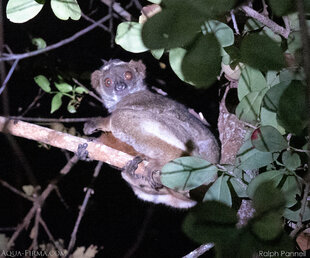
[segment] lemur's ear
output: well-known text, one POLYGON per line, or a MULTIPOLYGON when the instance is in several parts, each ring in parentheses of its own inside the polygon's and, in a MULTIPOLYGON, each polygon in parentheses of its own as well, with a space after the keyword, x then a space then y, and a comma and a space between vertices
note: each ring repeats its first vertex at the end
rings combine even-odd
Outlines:
POLYGON ((100 85, 100 77, 102 76, 102 72, 99 70, 94 71, 91 75, 91 84, 94 89, 98 88, 100 85))
POLYGON ((145 76, 145 72, 146 68, 142 61, 141 60, 137 61, 131 60, 129 63, 129 67, 133 68, 135 70, 140 74, 138 75, 141 75, 144 80, 145 76))

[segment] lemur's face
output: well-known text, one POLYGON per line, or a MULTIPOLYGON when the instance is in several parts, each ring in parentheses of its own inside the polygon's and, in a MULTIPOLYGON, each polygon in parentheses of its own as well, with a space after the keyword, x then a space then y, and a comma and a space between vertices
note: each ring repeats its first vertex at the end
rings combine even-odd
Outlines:
POLYGON ((142 65, 145 70, 144 65, 140 62, 136 62, 132 61, 128 63, 117 60, 111 60, 106 64, 99 70, 95 71, 92 75, 92 85, 99 94, 104 101, 108 101, 112 102, 116 104, 125 96, 141 90, 145 90, 145 86, 143 82, 144 76, 144 70, 139 72, 139 65, 142 65))

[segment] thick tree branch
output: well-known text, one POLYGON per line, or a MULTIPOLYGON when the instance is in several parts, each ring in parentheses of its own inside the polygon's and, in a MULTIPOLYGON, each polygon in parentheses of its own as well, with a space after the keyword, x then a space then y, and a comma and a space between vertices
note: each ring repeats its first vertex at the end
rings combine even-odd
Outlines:
MULTIPOLYGON (((96 160, 104 162, 119 168, 123 167, 130 161, 134 158, 134 156, 110 147, 101 143, 97 141, 90 141, 86 139, 78 137, 68 134, 56 131, 48 128, 25 122, 17 120, 10 120, 4 117, 0 117, 0 132, 7 133, 17 136, 44 143, 58 148, 65 149, 75 153, 78 149, 79 144, 87 144, 87 149, 90 160, 96 160)), ((143 161, 139 166, 136 172, 139 173, 143 172, 147 162, 143 161)))

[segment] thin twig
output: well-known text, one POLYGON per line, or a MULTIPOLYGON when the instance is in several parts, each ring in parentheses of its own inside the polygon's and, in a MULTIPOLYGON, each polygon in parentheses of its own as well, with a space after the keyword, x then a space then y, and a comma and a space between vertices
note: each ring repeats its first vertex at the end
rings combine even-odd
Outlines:
POLYGON ((243 6, 239 8, 249 16, 255 19, 260 22, 264 25, 271 29, 273 32, 282 36, 287 39, 290 33, 290 29, 284 28, 279 25, 267 17, 259 13, 253 9, 248 6, 243 6))
POLYGON ((113 15, 113 6, 115 1, 113 0, 111 0, 111 2, 109 6, 109 13, 110 17, 109 24, 109 31, 111 36, 110 43, 110 47, 113 48, 114 46, 114 40, 115 36, 114 38, 113 26, 114 28, 113 23, 114 22, 113 15))
POLYGON ((1 227, 0 230, 0 232, 11 231, 15 231, 16 229, 16 227, 1 227))
POLYGON ((18 190, 14 187, 9 184, 5 181, 1 179, 0 180, 0 184, 2 184, 2 185, 10 190, 16 194, 30 201, 34 201, 35 199, 33 197, 29 196, 22 192, 18 190))
MULTIPOLYGON (((82 18, 83 18, 88 21, 94 24, 97 22, 91 18, 83 13, 81 13, 82 18)), ((100 24, 97 26, 108 32, 110 30, 105 26, 106 25, 100 24)))
POLYGON ((104 17, 97 21, 93 24, 76 33, 70 37, 60 41, 45 48, 25 53, 19 54, 14 54, 4 57, 0 57, 0 62, 3 61, 7 61, 14 60, 18 59, 19 60, 27 58, 41 54, 60 47, 69 43, 73 41, 92 30, 99 26, 99 24, 100 24, 109 19, 111 17, 108 15, 104 17))
POLYGON ((310 153, 310 151, 308 150, 306 150, 295 148, 291 146, 289 146, 289 148, 297 152, 300 152, 305 153, 309 155, 310 153))
POLYGON ((61 203, 62 203, 66 210, 69 210, 70 208, 69 206, 62 196, 60 192, 58 187, 56 187, 55 190, 56 195, 57 195, 61 203))
POLYGON ((263 9, 262 14, 267 17, 268 17, 269 13, 268 12, 268 8, 267 10, 268 6, 265 1, 266 0, 262 0, 263 9))
POLYGON ((307 198, 308 198, 310 187, 310 183, 306 183, 305 185, 303 197, 301 203, 301 207, 299 215, 299 219, 294 230, 290 233, 290 236, 293 238, 297 237, 295 236, 306 226, 303 223, 303 218, 306 206, 308 202, 307 198))
POLYGON ((79 160, 80 159, 76 156, 78 155, 73 155, 73 156, 66 164, 61 170, 60 173, 62 175, 66 175, 79 160))
POLYGON ((42 218, 41 216, 39 219, 39 221, 40 223, 47 234, 49 238, 49 239, 59 251, 63 252, 63 248, 60 245, 54 238, 47 226, 45 222, 42 218))
POLYGON ((22 117, 26 115, 32 108, 37 102, 41 97, 45 95, 45 93, 40 87, 37 95, 33 100, 24 111, 21 115, 22 117))
POLYGON ((88 117, 90 118, 48 118, 32 117, 14 116, 9 116, 8 119, 17 120, 34 122, 43 123, 58 123, 56 122, 63 123, 79 123, 88 121, 92 118, 88 117))
MULTIPOLYGON (((51 182, 41 194, 34 200, 33 205, 32 207, 24 218, 22 223, 17 226, 15 231, 8 242, 7 247, 8 250, 13 246, 15 241, 22 231, 22 230, 27 229, 28 226, 37 210, 41 208, 49 194, 55 189, 56 185, 58 182, 63 176, 64 175, 60 173, 60 176, 59 176, 51 181, 51 182)), ((69 173, 68 172, 78 160, 75 154, 71 159, 64 167, 60 172, 67 172, 65 174, 69 173)))
POLYGON ((282 17, 283 19, 286 30, 290 30, 290 22, 288 16, 284 16, 282 17))
MULTIPOLYGON (((121 6, 119 3, 114 2, 112 6, 113 10, 123 18, 128 21, 131 21, 131 14, 129 13, 123 8, 121 6)), ((102 0, 100 1, 109 7, 114 0, 102 0)))
POLYGON ((206 252, 210 250, 210 249, 214 247, 214 243, 208 243, 204 244, 200 246, 199 247, 188 254, 182 257, 183 258, 196 258, 202 255, 206 252))
POLYGON ((137 9, 141 10, 143 7, 140 3, 139 0, 132 0, 136 6, 137 9))
MULTIPOLYGON (((19 59, 16 59, 10 69, 0 89, 0 95, 1 95, 7 84, 13 73, 14 72, 17 65, 19 61, 19 59)), ((0 60, 1 62, 1 57, 0 60)))
POLYGON ((77 79, 73 78, 72 79, 75 83, 81 87, 82 87, 88 91, 88 94, 97 100, 102 103, 104 103, 103 100, 92 91, 87 88, 87 87, 80 83, 77 79))
POLYGON ((23 222, 17 226, 16 230, 13 234, 8 242, 7 247, 8 250, 12 247, 15 241, 21 232, 22 230, 27 228, 31 220, 34 215, 37 208, 36 206, 33 206, 27 214, 23 220, 23 222))
POLYGON ((103 163, 99 161, 95 169, 92 179, 91 184, 87 189, 86 194, 84 198, 83 203, 81 207, 75 224, 71 237, 68 248, 68 254, 70 254, 73 249, 74 245, 75 245, 77 232, 81 221, 84 215, 86 208, 88 202, 90 197, 94 192, 93 188, 93 184, 95 180, 99 174, 100 171, 103 163))
POLYGON ((31 231, 31 236, 33 239, 31 246, 30 245, 29 250, 37 250, 38 248, 38 242, 39 226, 39 222, 41 215, 41 207, 40 207, 36 210, 35 221, 35 222, 33 227, 31 231))
POLYGON ((241 35, 240 34, 238 27, 238 24, 237 24, 235 15, 233 10, 230 11, 230 12, 233 24, 233 26, 237 35, 241 35))

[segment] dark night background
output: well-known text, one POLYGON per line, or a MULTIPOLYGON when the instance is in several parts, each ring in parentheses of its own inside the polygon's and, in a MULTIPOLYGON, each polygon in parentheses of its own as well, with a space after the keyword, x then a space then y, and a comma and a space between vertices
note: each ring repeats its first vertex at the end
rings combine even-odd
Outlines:
MULTIPOLYGON (((96 257, 123 257, 135 244, 146 217, 148 222, 145 229, 145 233, 138 249, 131 257, 181 257, 199 246, 182 233, 181 224, 187 212, 174 209, 160 205, 154 205, 138 200, 126 182, 121 179, 119 171, 113 169, 107 165, 104 165, 94 186, 95 192, 89 202, 78 232, 76 246, 88 246, 93 244, 103 248, 96 257)), ((37 56, 22 60, 7 86, 9 99, 10 115, 19 115, 28 107, 38 92, 38 87, 32 78, 40 73, 55 80, 58 74, 76 78, 90 88, 89 74, 103 64, 101 59, 118 58, 127 61, 131 59, 141 59, 147 66, 147 83, 162 89, 175 99, 198 111, 202 111, 210 123, 215 127, 217 116, 217 90, 215 86, 207 90, 198 90, 181 82, 171 70, 166 55, 160 61, 166 64, 166 69, 160 69, 159 62, 148 53, 134 54, 127 52, 117 45, 110 47, 110 34, 99 28, 97 28, 73 42, 55 50, 37 56)), ((54 192, 48 198, 42 210, 42 216, 56 239, 62 238, 67 246, 81 204, 85 194, 83 190, 90 182, 96 162, 86 162, 80 161, 67 176, 58 183, 60 193, 70 208, 65 207, 54 192)), ((4 40, 14 53, 21 53, 36 49, 31 43, 32 38, 41 37, 50 45, 70 36, 91 24, 82 18, 78 21, 62 21, 56 18, 48 2, 39 14, 33 19, 23 24, 13 24, 4 17, 4 40)), ((48 149, 38 147, 38 142, 15 138, 26 157, 39 185, 44 189, 66 163, 63 152, 55 148, 48 149)), ((0 177, 18 189, 30 183, 22 163, 4 135, 0 133, 0 177)), ((84 98, 76 114, 69 114, 64 107, 51 115, 50 110, 51 95, 46 94, 39 101, 37 106, 29 111, 25 116, 34 117, 90 117, 102 115, 104 111, 99 103, 89 96, 84 98)), ((0 210, 1 215, 0 228, 13 227, 20 223, 31 207, 31 203, 0 186, 1 201, 0 210)), ((88 15, 92 11, 97 10, 90 16, 96 20, 108 14, 108 8, 98 1, 78 1, 83 12, 88 15)), ((28 230, 20 235, 15 246, 16 250, 26 250, 31 243, 28 230)), ((136 20, 140 13, 134 6, 128 10, 136 20)), ((49 242, 45 232, 40 228, 40 242, 49 242)), ((81 132, 82 124, 66 124, 67 127, 74 126, 81 132)), ((114 30, 121 20, 114 19, 114 30)), ((130 1, 119 1, 123 7, 130 1)), ((14 231, 2 232, 10 236, 14 231)), ((4 11, 7 1, 2 1, 4 11)), ((143 6, 148 1, 140 1, 143 6)), ((1 116, 3 113, 3 107, 1 103, 1 116)), ((6 64, 7 70, 11 67, 6 64)))

